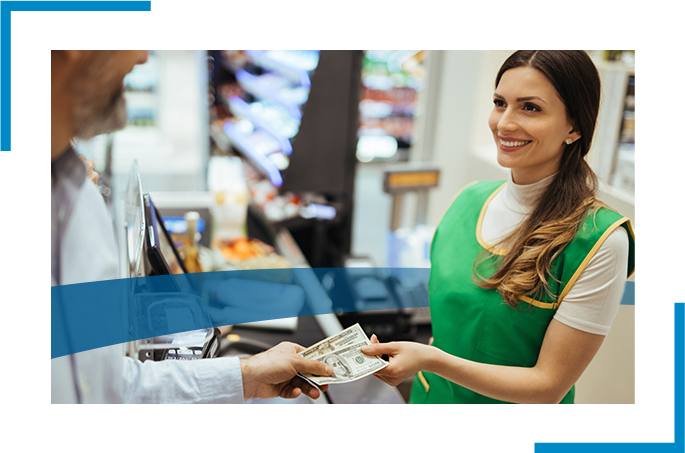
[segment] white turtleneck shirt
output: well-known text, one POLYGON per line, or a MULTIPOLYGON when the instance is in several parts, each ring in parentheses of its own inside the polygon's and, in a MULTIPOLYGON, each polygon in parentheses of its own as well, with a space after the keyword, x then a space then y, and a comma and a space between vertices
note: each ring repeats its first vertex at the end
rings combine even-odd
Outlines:
MULTIPOLYGON (((611 233, 588 264, 563 300, 556 312, 554 319, 573 328, 594 334, 607 335, 617 313, 624 290, 628 262, 629 244, 626 229, 619 227, 611 233)), ((481 233, 483 240, 494 247, 509 233, 519 226, 533 210, 539 198, 556 175, 552 175, 536 183, 525 185, 515 184, 510 176, 507 184, 491 201, 486 210, 483 220, 481 233)))

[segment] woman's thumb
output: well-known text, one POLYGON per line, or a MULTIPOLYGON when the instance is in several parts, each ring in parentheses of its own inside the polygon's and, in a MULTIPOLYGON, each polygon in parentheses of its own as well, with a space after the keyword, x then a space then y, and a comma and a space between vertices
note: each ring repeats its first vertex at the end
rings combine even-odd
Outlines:
POLYGON ((366 345, 362 347, 361 348, 361 352, 368 355, 381 355, 385 353, 384 351, 387 349, 386 344, 376 343, 374 344, 366 345))

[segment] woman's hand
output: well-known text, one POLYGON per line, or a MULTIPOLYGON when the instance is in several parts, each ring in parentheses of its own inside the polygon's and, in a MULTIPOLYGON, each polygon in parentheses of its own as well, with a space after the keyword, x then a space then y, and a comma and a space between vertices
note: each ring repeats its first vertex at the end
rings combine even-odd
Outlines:
POLYGON ((373 375, 392 386, 396 386, 419 371, 424 370, 428 360, 432 354, 432 347, 418 343, 410 342, 398 342, 380 343, 374 333, 370 340, 372 344, 362 347, 361 350, 364 354, 381 356, 385 354, 389 356, 389 365, 373 375))

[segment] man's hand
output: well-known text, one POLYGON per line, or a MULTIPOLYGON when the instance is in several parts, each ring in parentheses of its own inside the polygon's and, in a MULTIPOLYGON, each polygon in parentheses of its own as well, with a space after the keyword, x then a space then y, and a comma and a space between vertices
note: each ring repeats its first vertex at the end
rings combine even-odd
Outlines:
MULTIPOLYGON (((257 398, 271 398, 279 396, 283 398, 296 398, 303 393, 310 397, 315 399, 320 396, 319 390, 298 377, 296 377, 297 373, 307 373, 322 376, 330 376, 333 371, 332 367, 319 361, 306 359, 297 354, 306 348, 294 343, 284 342, 266 351, 251 357, 240 359, 243 384, 244 399, 257 398)), ((326 391, 328 386, 321 386, 321 390, 326 391)))
POLYGON ((99 173, 95 172, 94 169, 95 165, 93 160, 87 160, 86 156, 82 154, 78 154, 78 155, 84 163, 86 167, 87 172, 87 176, 96 186, 99 179, 99 173))

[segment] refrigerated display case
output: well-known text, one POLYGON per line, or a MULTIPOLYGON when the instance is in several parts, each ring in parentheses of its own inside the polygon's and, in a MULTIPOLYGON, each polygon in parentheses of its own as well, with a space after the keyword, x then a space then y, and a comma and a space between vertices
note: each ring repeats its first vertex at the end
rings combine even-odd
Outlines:
POLYGON ((362 68, 362 90, 359 108, 360 114, 359 140, 357 150, 357 157, 360 162, 402 162, 409 160, 409 151, 415 138, 415 119, 418 113, 418 94, 425 84, 426 70, 423 63, 428 51, 406 50, 366 50, 364 54, 362 68))
POLYGON ((282 227, 288 229, 300 246, 309 263, 315 267, 339 267, 350 252, 357 137, 362 51, 315 51, 211 50, 210 54, 210 82, 212 155, 238 154, 247 164, 245 174, 251 198, 251 215, 259 217, 258 222, 272 223, 276 231, 282 227))

